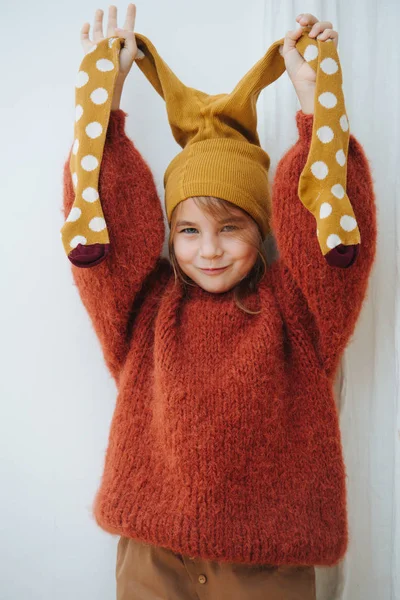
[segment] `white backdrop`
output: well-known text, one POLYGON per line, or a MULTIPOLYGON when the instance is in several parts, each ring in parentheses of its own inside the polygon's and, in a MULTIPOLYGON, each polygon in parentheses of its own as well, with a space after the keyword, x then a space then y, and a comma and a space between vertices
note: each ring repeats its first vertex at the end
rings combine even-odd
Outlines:
MULTIPOLYGON (((99 529, 90 515, 90 507, 100 479, 116 391, 104 363, 99 345, 72 281, 69 262, 61 245, 62 168, 73 139, 75 77, 83 55, 78 34, 84 21, 92 22, 96 7, 108 12, 108 7, 88 0, 70 0, 68 4, 24 1, 0 4, 3 36, 0 185, 2 213, 1 367, 1 521, 0 600, 108 600, 115 597, 115 558, 117 539, 99 529)), ((138 0, 136 30, 150 38, 168 64, 185 83, 209 93, 229 92, 274 41, 296 26, 295 17, 301 12, 310 12, 322 20, 330 20, 339 34, 339 48, 350 129, 362 143, 372 164, 378 208, 378 252, 367 298, 354 336, 345 354, 336 387, 348 476, 350 544, 345 560, 336 568, 317 568, 317 600, 400 600, 400 411, 399 218, 400 100, 398 23, 400 12, 397 0, 338 2, 259 0, 203 0, 200 4, 183 0, 138 0)), ((172 137, 163 102, 140 71, 134 66, 123 93, 121 107, 128 113, 126 130, 150 165, 163 203, 162 179, 165 168, 180 149, 172 137)), ((262 92, 258 103, 260 140, 271 157, 271 181, 279 158, 298 139, 294 113, 300 107, 286 72, 277 82, 262 92)), ((118 2, 119 26, 123 25, 127 3, 118 2)))

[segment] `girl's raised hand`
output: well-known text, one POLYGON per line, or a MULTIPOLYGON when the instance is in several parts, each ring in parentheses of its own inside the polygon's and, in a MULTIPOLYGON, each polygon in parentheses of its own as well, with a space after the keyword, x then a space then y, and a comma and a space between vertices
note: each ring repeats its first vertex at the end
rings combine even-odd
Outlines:
MULTIPOLYGON (((126 78, 138 53, 138 50, 134 33, 135 20, 136 16, 136 6, 130 2, 127 9, 126 17, 123 29, 117 28, 117 7, 113 5, 109 6, 107 30, 107 37, 120 37, 125 39, 123 48, 122 45, 119 56, 119 78, 126 78)), ((104 39, 103 28, 103 15, 104 13, 102 9, 97 9, 95 13, 93 32, 93 41, 89 37, 90 23, 85 23, 81 30, 81 42, 86 55, 96 43, 104 39)))
POLYGON ((332 23, 327 21, 319 22, 316 16, 309 13, 297 15, 296 21, 302 26, 295 30, 288 31, 285 37, 284 45, 280 47, 280 52, 285 61, 286 70, 293 84, 296 89, 301 89, 308 85, 316 83, 316 72, 309 66, 300 53, 296 50, 295 46, 303 31, 303 27, 311 26, 312 28, 309 33, 309 37, 318 39, 324 41, 331 38, 337 49, 338 43, 338 32, 333 29, 332 23))

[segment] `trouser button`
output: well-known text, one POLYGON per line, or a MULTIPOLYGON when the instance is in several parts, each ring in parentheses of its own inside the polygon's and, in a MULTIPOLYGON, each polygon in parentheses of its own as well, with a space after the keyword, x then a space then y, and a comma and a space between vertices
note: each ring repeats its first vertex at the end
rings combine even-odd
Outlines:
POLYGON ((204 574, 200 574, 198 578, 199 583, 203 584, 206 583, 207 579, 205 575, 204 574))

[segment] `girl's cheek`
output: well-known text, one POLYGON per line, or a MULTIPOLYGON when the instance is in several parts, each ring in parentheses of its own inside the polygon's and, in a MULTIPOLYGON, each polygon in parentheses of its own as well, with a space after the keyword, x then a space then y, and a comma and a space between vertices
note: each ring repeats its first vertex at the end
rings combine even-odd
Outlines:
POLYGON ((176 256, 179 257, 179 256, 187 259, 194 251, 194 247, 193 243, 189 243, 189 241, 182 239, 178 239, 174 244, 174 248, 176 256))
POLYGON ((233 254, 237 255, 239 257, 244 257, 248 255, 252 250, 253 249, 249 249, 249 247, 247 243, 239 239, 232 239, 229 244, 229 248, 233 254))

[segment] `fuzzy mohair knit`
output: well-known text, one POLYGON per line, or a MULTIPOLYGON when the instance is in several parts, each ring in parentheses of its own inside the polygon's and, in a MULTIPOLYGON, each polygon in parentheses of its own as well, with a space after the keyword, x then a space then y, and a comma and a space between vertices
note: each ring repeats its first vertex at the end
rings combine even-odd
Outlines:
MULTIPOLYGON (((254 316, 241 311, 234 302, 232 290, 215 295, 193 286, 186 295, 167 258, 161 256, 165 234, 163 213, 151 169, 125 131, 126 111, 111 111, 99 182, 103 207, 112 243, 108 259, 90 269, 71 266, 73 279, 102 347, 105 362, 117 386, 118 393, 111 423, 102 479, 93 502, 93 514, 99 527, 112 534, 127 536, 194 557, 220 561, 269 564, 334 565, 344 556, 348 543, 345 470, 333 384, 340 359, 354 331, 365 298, 376 249, 377 228, 375 199, 369 162, 359 141, 350 135, 347 171, 347 191, 360 230, 361 242, 357 259, 347 268, 331 267, 322 255, 316 233, 315 219, 298 198, 298 182, 309 152, 314 115, 295 113, 299 137, 278 162, 272 187, 273 229, 279 257, 270 265, 257 290, 245 300, 247 307, 262 311, 254 316)), ((68 215, 75 198, 69 165, 70 155, 64 165, 64 217, 68 215)))

